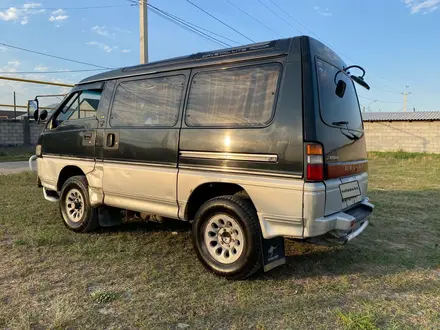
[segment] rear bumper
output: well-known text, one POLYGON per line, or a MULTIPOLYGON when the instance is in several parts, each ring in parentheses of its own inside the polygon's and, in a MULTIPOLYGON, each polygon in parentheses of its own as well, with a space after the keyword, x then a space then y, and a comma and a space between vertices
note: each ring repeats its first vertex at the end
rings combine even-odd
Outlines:
POLYGON ((346 210, 316 219, 308 223, 308 227, 306 231, 309 234, 304 238, 311 237, 317 237, 326 234, 330 234, 342 242, 345 243, 357 237, 368 225, 368 218, 373 211, 374 205, 370 203, 368 198, 364 198, 361 202, 346 210))
POLYGON ((374 205, 370 203, 368 198, 365 198, 358 203, 347 209, 326 216, 316 217, 317 210, 323 210, 325 199, 318 195, 318 198, 312 198, 313 203, 305 203, 304 208, 305 217, 301 219, 295 219, 278 216, 274 219, 263 216, 259 214, 261 230, 265 239, 281 236, 318 243, 329 240, 344 244, 352 240, 361 234, 365 230, 369 223, 368 219, 374 209, 374 205))

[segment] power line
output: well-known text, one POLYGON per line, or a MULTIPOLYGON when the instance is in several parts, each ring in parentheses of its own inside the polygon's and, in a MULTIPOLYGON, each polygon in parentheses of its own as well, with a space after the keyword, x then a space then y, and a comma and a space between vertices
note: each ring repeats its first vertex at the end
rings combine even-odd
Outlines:
POLYGON ((268 0, 281 11, 296 22, 298 24, 310 32, 317 37, 318 37, 313 31, 308 28, 298 20, 296 19, 286 11, 283 9, 277 4, 272 0, 268 0))
POLYGON ((375 101, 381 103, 403 103, 399 101, 398 102, 394 101, 383 101, 370 98, 361 96, 358 97, 361 98, 372 101, 375 101))
POLYGON ((254 20, 255 21, 267 28, 269 30, 273 32, 279 36, 280 37, 282 37, 282 35, 265 24, 256 18, 239 7, 233 3, 229 0, 224 0, 227 2, 238 10, 254 20))
POLYGON ((189 0, 185 0, 193 6, 197 8, 201 11, 203 12, 217 21, 226 26, 230 29, 234 31, 244 37, 248 40, 254 43, 256 42, 234 28, 216 17, 208 12, 191 1, 189 0))
MULTIPOLYGON (((272 0, 269 0, 270 2, 285 14, 312 34, 319 39, 321 39, 316 33, 298 20, 281 7, 272 0)), ((401 92, 394 88, 390 86, 383 83, 379 83, 382 85, 387 88, 394 91, 387 91, 385 92, 396 93, 401 94, 401 92)), ((341 53, 340 53, 342 57, 351 62, 356 63, 356 61, 354 61, 348 57, 341 53)), ((373 76, 375 76, 385 81, 387 81, 386 79, 378 75, 373 74, 369 73, 373 76)), ((328 45, 332 48, 334 48, 329 42, 328 45)), ((261 1, 259 0, 258 1, 261 3, 261 1)))
MULTIPOLYGON (((133 4, 129 4, 131 5, 116 5, 98 6, 78 7, 67 7, 63 8, 57 7, 42 7, 28 8, 27 10, 31 11, 34 10, 56 10, 60 9, 65 10, 77 10, 98 9, 113 8, 128 7, 132 7, 136 6, 133 4)), ((0 8, 0 10, 6 10, 14 7, 12 6, 10 7, 0 8)), ((24 9, 25 8, 21 8, 15 7, 14 8, 20 9, 24 9)))
POLYGON ((260 0, 256 0, 271 12, 275 15, 281 19, 287 24, 293 28, 301 34, 303 33, 297 28, 291 24, 277 13, 274 11, 260 0))
POLYGON ((62 57, 44 53, 28 49, 15 46, 3 43, 0 42, 0 45, 10 48, 32 53, 40 55, 58 59, 75 63, 80 64, 91 66, 104 69, 111 69, 111 68, 93 64, 62 57))
POLYGON ((162 12, 158 10, 151 8, 153 12, 162 17, 170 21, 179 25, 183 28, 189 31, 197 34, 201 36, 222 46, 230 47, 232 46, 218 39, 207 34, 188 24, 162 12))
POLYGON ((168 13, 168 15, 172 16, 172 17, 182 21, 193 26, 194 27, 202 30, 227 40, 237 44, 241 45, 241 43, 229 38, 204 28, 195 24, 178 17, 172 14, 168 13))
MULTIPOLYGON (((183 19, 177 16, 163 10, 148 3, 147 2, 148 7, 149 7, 158 11, 171 18, 179 21, 183 24, 185 25, 189 25, 193 28, 202 30, 234 43, 239 44, 241 44, 240 43, 232 39, 230 39, 224 36, 209 30, 190 22, 183 19)), ((230 46, 229 44, 225 43, 224 43, 220 40, 216 39, 226 45, 230 46)), ((211 37, 212 39, 212 36, 208 36, 211 37)))
POLYGON ((222 46, 231 47, 231 45, 220 40, 207 34, 200 30, 192 26, 191 25, 172 17, 172 16, 162 11, 149 6, 152 10, 152 11, 158 15, 175 23, 188 30, 201 36, 222 46))
POLYGON ((82 69, 78 70, 67 70, 47 71, 23 71, 5 72, 0 72, 0 74, 56 74, 61 73, 59 74, 65 73, 84 72, 97 71, 101 71, 106 70, 108 69, 82 69))

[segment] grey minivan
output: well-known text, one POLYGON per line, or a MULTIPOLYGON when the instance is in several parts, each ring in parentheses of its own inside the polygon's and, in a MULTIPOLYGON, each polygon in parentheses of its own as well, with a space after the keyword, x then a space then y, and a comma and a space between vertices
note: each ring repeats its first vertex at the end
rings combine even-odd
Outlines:
MULTIPOLYGON (((368 166, 362 119, 354 82, 369 89, 363 78, 365 70, 358 66, 347 67, 340 57, 322 43, 309 37, 302 36, 203 53, 114 70, 84 79, 75 86, 47 121, 36 148, 38 183, 48 201, 58 202, 62 219, 67 228, 77 232, 88 232, 98 227, 120 224, 128 213, 144 219, 172 218, 191 222, 193 244, 198 258, 209 271, 230 279, 244 279, 262 268, 266 271, 284 263, 284 237, 313 242, 329 241, 346 243, 364 231, 373 208, 367 197, 368 166)), ((48 114, 37 109, 34 116, 38 121, 48 114)))

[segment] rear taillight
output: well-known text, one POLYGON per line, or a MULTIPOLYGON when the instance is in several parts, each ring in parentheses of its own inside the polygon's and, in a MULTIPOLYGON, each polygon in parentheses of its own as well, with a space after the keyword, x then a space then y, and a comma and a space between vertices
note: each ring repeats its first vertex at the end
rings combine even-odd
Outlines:
POLYGON ((306 145, 306 166, 307 170, 306 176, 306 180, 311 181, 324 181, 324 168, 323 149, 320 144, 315 144, 311 143, 306 145))

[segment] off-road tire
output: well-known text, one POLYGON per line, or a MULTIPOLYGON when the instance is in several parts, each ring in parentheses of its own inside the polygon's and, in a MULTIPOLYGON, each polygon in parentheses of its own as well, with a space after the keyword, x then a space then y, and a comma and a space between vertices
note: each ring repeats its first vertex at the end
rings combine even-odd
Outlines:
POLYGON ((234 280, 241 280, 250 276, 259 270, 262 266, 262 236, 257 214, 255 209, 251 202, 245 199, 235 196, 227 196, 215 197, 204 203, 197 212, 192 227, 192 237, 193 245, 199 259, 207 270, 219 276, 234 280), (222 263, 214 259, 209 252, 205 242, 205 230, 210 219, 217 214, 226 214, 234 219, 239 225, 244 235, 244 243, 243 250, 239 258, 235 262, 228 264, 222 263))
POLYGON ((99 227, 98 213, 96 209, 91 207, 89 199, 88 186, 87 179, 83 176, 74 176, 67 179, 63 186, 61 191, 59 203, 60 213, 63 220, 64 225, 69 229, 75 232, 90 232, 94 230, 99 227), (66 201, 67 195, 72 189, 76 189, 82 194, 83 208, 83 213, 81 217, 77 222, 71 221, 67 215, 68 209, 67 211, 66 201))

